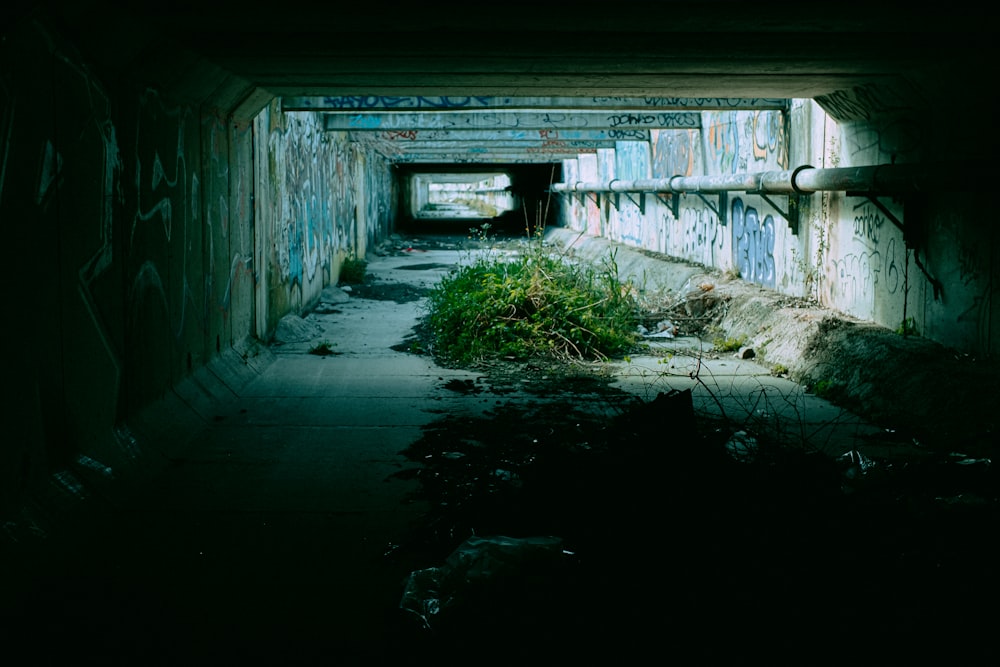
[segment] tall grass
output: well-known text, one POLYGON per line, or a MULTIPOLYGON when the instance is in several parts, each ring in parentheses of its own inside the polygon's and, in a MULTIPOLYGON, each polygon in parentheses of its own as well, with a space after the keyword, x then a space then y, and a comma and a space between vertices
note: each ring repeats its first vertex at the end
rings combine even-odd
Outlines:
POLYGON ((522 360, 539 357, 560 359, 601 360, 626 353, 637 345, 638 306, 632 284, 621 280, 613 252, 598 266, 576 264, 546 249, 538 233, 518 254, 506 255, 487 253, 447 275, 429 294, 427 323, 433 335, 435 355, 443 362, 460 366, 495 359, 522 360))

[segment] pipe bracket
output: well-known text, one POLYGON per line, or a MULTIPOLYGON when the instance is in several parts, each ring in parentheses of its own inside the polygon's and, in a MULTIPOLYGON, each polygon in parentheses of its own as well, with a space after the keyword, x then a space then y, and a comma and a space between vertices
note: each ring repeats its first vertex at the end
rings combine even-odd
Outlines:
POLYGON ((725 191, 718 193, 718 207, 715 206, 710 202, 699 192, 695 192, 693 193, 701 199, 717 216, 721 226, 726 226, 728 221, 727 219, 728 201, 728 192, 725 191))
POLYGON ((765 193, 761 191, 748 191, 746 193, 758 196, 765 200, 768 204, 784 217, 793 235, 797 236, 799 228, 799 214, 800 194, 791 194, 787 195, 788 200, 787 211, 783 210, 765 193))

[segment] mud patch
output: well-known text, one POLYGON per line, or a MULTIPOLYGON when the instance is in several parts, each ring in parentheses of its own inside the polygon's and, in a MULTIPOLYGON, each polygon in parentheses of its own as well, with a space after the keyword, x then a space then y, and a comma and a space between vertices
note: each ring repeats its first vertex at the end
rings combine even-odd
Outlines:
POLYGON ((398 267, 399 270, 409 270, 414 271, 429 270, 454 267, 454 265, 449 264, 435 263, 422 263, 424 264, 419 264, 403 266, 398 267))
POLYGON ((351 285, 351 294, 354 298, 388 301, 393 301, 397 303, 406 303, 416 301, 430 294, 430 288, 423 287, 402 283, 366 283, 364 284, 351 285))
POLYGON ((975 610, 1000 591, 995 563, 1000 551, 991 538, 998 521, 994 478, 986 465, 957 484, 944 480, 973 471, 963 465, 883 470, 759 441, 752 457, 735 457, 727 446, 733 427, 696 417, 685 392, 671 392, 646 403, 636 400, 603 413, 577 401, 508 402, 480 417, 445 414, 402 454, 421 465, 399 474, 421 482, 416 497, 428 503, 431 511, 392 557, 427 568, 441 565, 470 537, 558 538, 564 558, 539 570, 531 562, 504 561, 515 568, 488 582, 453 579, 430 626, 402 624, 406 645, 454 665, 471 649, 517 637, 518 645, 553 648, 563 660, 586 659, 592 650, 664 648, 712 662, 756 655, 805 655, 822 645, 822 660, 845 659, 860 652, 879 663, 938 648, 961 656, 980 650, 990 637, 988 615, 975 610), (849 638, 859 628, 879 628, 861 648, 849 638))
POLYGON ((450 380, 444 384, 444 388, 459 393, 468 395, 481 393, 483 391, 483 387, 477 383, 477 381, 470 379, 456 379, 458 378, 450 380))

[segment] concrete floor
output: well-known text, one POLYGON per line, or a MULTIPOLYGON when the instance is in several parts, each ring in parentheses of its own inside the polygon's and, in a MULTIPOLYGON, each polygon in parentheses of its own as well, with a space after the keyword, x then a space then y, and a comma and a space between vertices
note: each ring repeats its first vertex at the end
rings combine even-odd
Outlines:
MULTIPOLYGON (((419 656, 398 607, 403 583, 410 571, 435 565, 395 549, 429 510, 425 501, 413 498, 418 483, 397 473, 418 466, 401 453, 442 415, 482 415, 497 403, 493 396, 449 390, 448 381, 476 381, 477 373, 440 368, 430 358, 396 351, 422 315, 422 300, 402 302, 353 298, 332 302, 307 318, 310 336, 215 364, 179 387, 174 395, 129 424, 143 453, 133 472, 117 471, 118 481, 85 486, 63 502, 75 508, 49 537, 23 547, 6 572, 15 575, 4 599, 4 646, 27 650, 25 664, 185 664, 393 664, 402 656, 419 656), (331 341, 334 355, 318 356, 308 352, 320 340, 331 341)), ((835 455, 870 427, 748 361, 727 358, 711 361, 702 374, 729 403, 728 410, 771 419, 787 407, 799 423, 812 424, 835 455)), ((429 248, 374 258, 367 269, 378 282, 430 286, 467 255, 455 249, 429 248)), ((651 397, 666 382, 683 389, 691 359, 679 354, 666 381, 653 356, 620 363, 618 385, 637 396, 651 397)), ((467 654, 464 664, 503 663, 495 647, 482 647, 484 655, 467 654)), ((711 410, 716 403, 694 386, 697 407, 711 410)), ((663 526, 650 526, 644 544, 663 540, 663 526)), ((505 395, 507 401, 539 402, 537 394, 505 395)))

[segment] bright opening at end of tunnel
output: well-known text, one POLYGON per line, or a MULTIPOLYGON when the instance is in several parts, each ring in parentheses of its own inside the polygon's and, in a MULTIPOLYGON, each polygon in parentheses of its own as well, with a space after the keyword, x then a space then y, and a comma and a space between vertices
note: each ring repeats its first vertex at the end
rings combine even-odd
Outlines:
POLYGON ((512 182, 509 174, 505 172, 488 173, 417 173, 411 175, 412 217, 417 220, 493 219, 518 208, 519 204, 510 187, 512 182))

